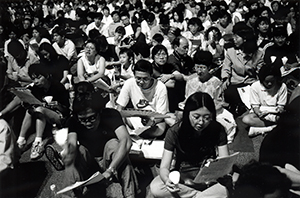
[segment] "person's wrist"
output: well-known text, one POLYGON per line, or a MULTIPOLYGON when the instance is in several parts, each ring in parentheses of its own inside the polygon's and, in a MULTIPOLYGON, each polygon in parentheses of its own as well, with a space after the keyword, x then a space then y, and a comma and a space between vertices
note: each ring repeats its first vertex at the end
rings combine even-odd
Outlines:
POLYGON ((116 175, 117 172, 116 172, 115 168, 111 167, 109 167, 106 171, 108 172, 112 175, 116 175))

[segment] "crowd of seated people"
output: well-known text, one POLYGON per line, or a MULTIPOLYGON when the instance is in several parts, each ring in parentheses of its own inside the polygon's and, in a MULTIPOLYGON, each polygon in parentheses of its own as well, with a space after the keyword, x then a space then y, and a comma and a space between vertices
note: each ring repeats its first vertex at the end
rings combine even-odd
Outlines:
MULTIPOLYGON (((247 127, 250 137, 272 132, 281 129, 290 95, 300 82, 299 67, 300 62, 299 31, 299 1, 242 0, 210 1, 201 0, 162 0, 158 1, 144 0, 90 0, 62 0, 30 1, 6 0, 0 2, 0 124, 0 137, 5 139, 9 146, 0 146, 0 155, 5 157, 0 166, 4 169, 12 168, 19 156, 14 153, 24 153, 31 144, 30 157, 32 161, 42 157, 45 152, 53 166, 65 166, 64 186, 88 178, 96 170, 100 170, 108 181, 118 181, 122 186, 123 197, 135 197, 138 190, 138 182, 129 158, 132 142, 130 137, 134 134, 142 139, 157 139, 165 141, 159 175, 151 184, 150 191, 157 197, 186 196, 184 197, 210 196, 216 186, 207 186, 201 193, 196 186, 183 182, 177 189, 169 178, 170 171, 177 170, 184 164, 200 165, 208 157, 227 157, 229 153, 227 145, 231 143, 238 132, 235 118, 240 118, 247 127), (68 138, 60 154, 49 143, 52 133, 45 133, 54 126, 69 129, 68 138), (160 117, 151 117, 143 115, 139 117, 122 117, 122 112, 127 109, 143 110, 156 112, 160 117), (38 99, 40 103, 34 103, 21 97, 17 93, 28 89, 30 94, 38 99), (34 131, 35 137, 32 145, 28 140, 30 131, 34 131), (193 157, 202 152, 203 156, 193 157)), ((105 196, 102 188, 77 189, 68 195, 72 197, 81 196, 105 196)), ((216 196, 226 197, 226 189, 217 185, 216 196)), ((268 141, 267 148, 273 148, 268 141)), ((283 169, 278 168, 281 172, 286 173, 283 169)), ((277 160, 272 158, 271 163, 277 160)), ((269 159, 263 155, 263 159, 269 159)))

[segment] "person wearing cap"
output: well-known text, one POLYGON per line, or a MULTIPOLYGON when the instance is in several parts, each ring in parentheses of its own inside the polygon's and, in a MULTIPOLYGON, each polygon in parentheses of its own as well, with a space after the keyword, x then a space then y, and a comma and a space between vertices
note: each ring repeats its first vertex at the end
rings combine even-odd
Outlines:
MULTIPOLYGON (((99 170, 103 176, 105 180, 90 186, 75 189, 67 193, 70 197, 100 197, 106 197, 106 188, 113 182, 117 182, 121 184, 123 198, 134 198, 138 189, 136 177, 128 155, 132 144, 130 137, 120 114, 117 110, 109 108, 104 108, 105 104, 102 100, 99 100, 99 95, 95 91, 92 84, 85 82, 81 82, 75 86, 75 96, 73 104, 73 112, 71 118, 67 121, 68 135, 67 142, 63 145, 64 150, 61 154, 61 159, 65 168, 63 180, 63 188, 72 184, 78 181, 82 181, 87 179, 93 174, 99 170)), ((57 153, 53 147, 46 147, 46 154, 57 153)))
POLYGON ((223 65, 221 72, 221 77, 223 81, 223 86, 224 90, 225 101, 229 103, 231 109, 230 111, 234 114, 238 114, 242 113, 246 110, 237 90, 238 87, 243 87, 251 84, 257 80, 256 76, 258 71, 263 65, 263 52, 258 49, 257 44, 256 38, 252 29, 243 22, 239 22, 234 25, 233 30, 234 35, 233 36, 235 47, 229 48, 226 53, 223 65))

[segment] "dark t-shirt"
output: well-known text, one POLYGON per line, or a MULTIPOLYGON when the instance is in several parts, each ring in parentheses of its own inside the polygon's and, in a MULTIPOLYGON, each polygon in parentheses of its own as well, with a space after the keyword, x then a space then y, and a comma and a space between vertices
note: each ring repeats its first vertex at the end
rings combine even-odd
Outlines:
POLYGON ((183 161, 184 162, 193 165, 197 166, 201 164, 205 159, 210 158, 216 158, 216 146, 222 146, 227 144, 227 135, 225 131, 223 126, 219 123, 213 120, 200 134, 195 131, 188 130, 180 132, 181 122, 176 124, 170 128, 167 132, 165 139, 165 143, 164 147, 166 150, 175 152, 176 156, 176 163, 175 168, 178 169, 183 161))
POLYGON ((122 118, 120 114, 117 110, 114 109, 104 108, 100 114, 100 123, 97 130, 93 132, 92 132, 88 130, 74 117, 72 117, 68 120, 67 125, 69 129, 69 132, 76 132, 77 134, 77 138, 80 144, 87 148, 92 155, 92 156, 97 157, 102 157, 103 155, 104 147, 107 141, 108 141, 113 138, 116 138, 115 130, 122 125, 124 125, 122 118))
POLYGON ((58 103, 63 109, 64 110, 60 111, 64 116, 67 116, 69 112, 69 105, 70 107, 69 98, 69 93, 62 84, 56 81, 52 81, 50 86, 48 90, 34 86, 31 89, 31 91, 34 96, 41 101, 44 101, 44 97, 47 96, 53 96, 52 102, 53 101, 59 102, 58 103))

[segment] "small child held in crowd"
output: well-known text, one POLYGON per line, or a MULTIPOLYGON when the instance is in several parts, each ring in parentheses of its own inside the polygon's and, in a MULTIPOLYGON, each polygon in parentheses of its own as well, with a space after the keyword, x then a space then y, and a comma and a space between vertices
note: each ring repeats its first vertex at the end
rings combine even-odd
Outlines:
MULTIPOLYGON (((199 50, 195 53, 194 58, 195 65, 194 68, 196 73, 188 77, 186 85, 185 94, 186 99, 192 94, 199 91, 207 93, 213 98, 216 108, 217 118, 216 116, 217 121, 223 125, 226 130, 227 134, 228 141, 229 143, 233 141, 234 135, 236 131, 236 124, 232 114, 222 107, 226 104, 225 103, 223 97, 222 88, 222 84, 221 80, 211 74, 213 55, 208 51, 199 50)), ((184 109, 183 108, 185 101, 179 104, 180 108, 184 109)))
POLYGON ((287 102, 287 88, 285 84, 281 80, 281 73, 278 67, 273 64, 271 65, 266 65, 261 68, 259 72, 259 81, 254 82, 251 86, 250 93, 250 102, 252 110, 248 114, 243 117, 243 122, 251 127, 249 132, 249 136, 253 136, 270 131, 275 127, 277 122, 279 118, 279 114, 282 113, 287 102))

